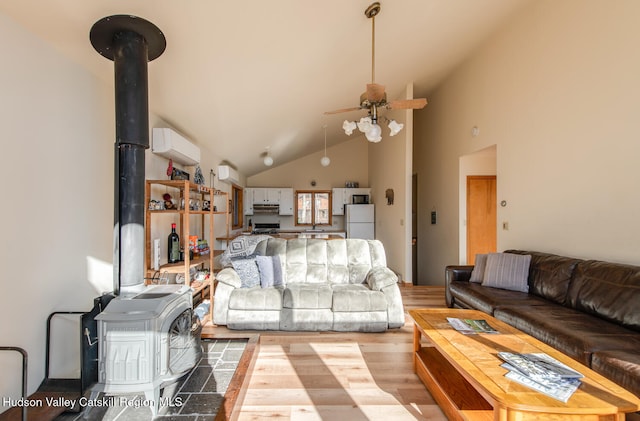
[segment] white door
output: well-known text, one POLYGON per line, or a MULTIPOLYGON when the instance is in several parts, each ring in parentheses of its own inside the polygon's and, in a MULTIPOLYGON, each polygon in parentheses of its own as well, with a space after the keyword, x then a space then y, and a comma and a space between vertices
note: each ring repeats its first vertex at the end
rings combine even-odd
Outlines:
POLYGON ((362 222, 373 223, 375 219, 374 205, 347 205, 347 223, 355 223, 362 222))
POLYGON ((349 223, 348 226, 347 238, 354 238, 367 239, 371 240, 375 239, 374 227, 374 223, 349 223))

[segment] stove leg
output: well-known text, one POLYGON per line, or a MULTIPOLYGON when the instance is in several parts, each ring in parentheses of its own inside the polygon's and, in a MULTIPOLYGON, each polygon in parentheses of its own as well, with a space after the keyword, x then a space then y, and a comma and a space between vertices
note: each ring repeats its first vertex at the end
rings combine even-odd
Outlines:
MULTIPOLYGON (((89 399, 90 402, 96 402, 102 390, 98 390, 95 385, 91 392, 89 399)), ((90 419, 90 414, 93 409, 96 406, 92 405, 88 405, 84 408, 82 418, 85 419, 90 419)))
POLYGON ((155 388, 150 390, 145 390, 144 394, 147 401, 151 403, 150 408, 152 412, 152 417, 155 417, 157 415, 159 408, 160 391, 159 386, 155 388))

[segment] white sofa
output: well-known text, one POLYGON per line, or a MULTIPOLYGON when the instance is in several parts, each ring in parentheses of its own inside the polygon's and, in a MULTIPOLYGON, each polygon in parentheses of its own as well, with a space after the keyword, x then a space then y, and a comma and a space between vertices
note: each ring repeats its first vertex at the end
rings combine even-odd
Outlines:
POLYGON ((349 239, 324 240, 320 239, 293 239, 269 238, 258 243, 248 256, 235 256, 232 267, 223 268, 216 276, 217 283, 214 299, 214 323, 231 329, 250 330, 321 331, 327 330, 346 331, 379 332, 405 325, 404 310, 397 277, 386 265, 386 257, 382 242, 375 240, 349 239), (247 282, 245 267, 254 270, 252 264, 257 266, 260 279, 258 284, 247 282), (267 266, 269 259, 275 265, 273 274, 269 273, 272 269, 267 266), (276 285, 271 285, 273 275, 276 285))

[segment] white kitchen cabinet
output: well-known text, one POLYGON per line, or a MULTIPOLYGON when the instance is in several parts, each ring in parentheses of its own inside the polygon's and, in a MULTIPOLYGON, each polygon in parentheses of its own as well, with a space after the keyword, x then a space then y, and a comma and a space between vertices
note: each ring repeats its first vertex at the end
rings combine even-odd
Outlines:
POLYGON ((332 188, 332 215, 344 215, 344 205, 348 204, 352 204, 352 195, 371 195, 371 188, 332 188))
POLYGON ((346 188, 332 188, 332 215, 344 215, 344 206, 346 203, 346 188))
POLYGON ((253 204, 279 204, 280 198, 280 188, 253 188, 253 204))
POLYGON ((270 188, 256 187, 252 188, 244 188, 244 215, 254 215, 254 205, 279 205, 279 215, 293 215, 294 211, 294 196, 292 188, 270 188))
POLYGON ((267 203, 266 200, 266 189, 262 188, 252 188, 252 200, 254 204, 262 204, 267 203))
POLYGON ((281 188, 279 196, 280 197, 279 202, 279 215, 294 215, 294 194, 292 188, 281 188))
POLYGON ((252 215, 254 214, 253 207, 253 189, 251 188, 245 188, 243 194, 243 208, 244 215, 252 215))

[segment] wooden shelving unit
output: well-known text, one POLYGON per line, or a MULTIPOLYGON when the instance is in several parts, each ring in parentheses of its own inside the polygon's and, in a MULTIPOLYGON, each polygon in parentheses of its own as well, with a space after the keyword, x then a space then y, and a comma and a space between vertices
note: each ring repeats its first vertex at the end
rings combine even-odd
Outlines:
POLYGON ((145 197, 146 212, 145 227, 145 266, 147 283, 151 283, 154 276, 165 274, 184 274, 185 284, 193 288, 193 294, 197 302, 205 298, 208 289, 211 305, 209 309, 213 309, 213 294, 215 283, 214 273, 215 235, 216 218, 223 219, 227 238, 229 233, 228 193, 193 183, 188 180, 146 180, 145 197), (180 244, 184 252, 184 260, 178 263, 166 264, 161 265, 158 270, 154 270, 152 260, 153 254, 151 232, 154 217, 160 215, 178 215, 177 230, 180 237, 180 244), (189 235, 196 235, 200 238, 206 239, 209 246, 209 254, 189 258, 189 235), (176 200, 177 209, 153 210, 150 206, 151 199, 162 201, 162 193, 158 192, 157 186, 162 187, 176 200), (208 269, 210 274, 208 282, 201 283, 191 279, 190 272, 191 268, 199 268, 208 269), (192 223, 192 216, 201 217, 200 230, 208 232, 197 232, 192 223), (202 203, 208 200, 210 204, 209 210, 202 210, 202 203), (197 210, 190 207, 190 200, 199 203, 197 210), (218 209, 214 210, 217 205, 218 209))

